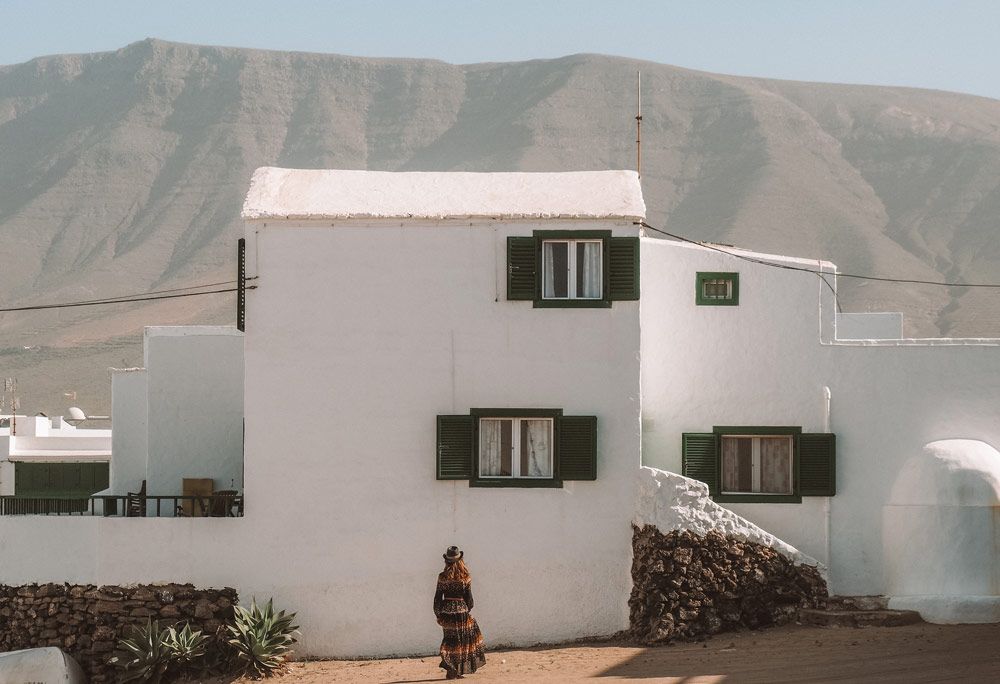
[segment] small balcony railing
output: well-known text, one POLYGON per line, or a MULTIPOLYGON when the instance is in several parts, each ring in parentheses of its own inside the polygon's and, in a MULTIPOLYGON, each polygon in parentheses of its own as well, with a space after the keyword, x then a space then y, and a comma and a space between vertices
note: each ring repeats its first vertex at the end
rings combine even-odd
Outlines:
POLYGON ((17 496, 0 496, 0 515, 64 515, 118 517, 243 517, 244 496, 235 492, 216 492, 211 495, 186 496, 180 495, 106 495, 72 498, 17 496))

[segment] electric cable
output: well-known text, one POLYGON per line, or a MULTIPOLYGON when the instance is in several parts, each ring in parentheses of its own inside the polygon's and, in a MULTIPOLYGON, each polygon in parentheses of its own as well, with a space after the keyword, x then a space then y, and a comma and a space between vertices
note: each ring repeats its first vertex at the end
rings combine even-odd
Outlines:
MULTIPOLYGON (((807 268, 788 265, 751 257, 726 250, 710 243, 700 242, 656 228, 642 221, 638 221, 636 224, 680 241, 706 248, 737 258, 750 262, 777 268, 816 274, 821 277, 828 274, 823 272, 807 268)), ((1000 284, 962 283, 957 283, 863 275, 838 272, 833 273, 839 277, 886 282, 953 287, 984 288, 1000 288, 1000 284)))
MULTIPOLYGON (((163 290, 140 294, 64 303, 0 308, 0 313, 82 307, 109 304, 132 303, 215 294, 237 292, 241 289, 237 287, 197 292, 186 292, 184 291, 234 283, 237 281, 226 281, 223 282, 163 290)), ((243 287, 244 290, 256 289, 256 285, 243 287)), ((247 278, 248 282, 257 278, 247 278)))

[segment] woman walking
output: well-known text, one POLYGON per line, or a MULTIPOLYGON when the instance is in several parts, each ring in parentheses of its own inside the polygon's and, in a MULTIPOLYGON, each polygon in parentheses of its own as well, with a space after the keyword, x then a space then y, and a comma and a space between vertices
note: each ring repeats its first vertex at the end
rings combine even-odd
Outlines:
POLYGON ((461 679, 465 673, 473 673, 486 662, 484 653, 482 636, 476 620, 470 614, 473 604, 470 575, 463 561, 464 553, 455 546, 450 546, 444 555, 445 567, 438 577, 433 607, 438 623, 443 629, 443 638, 440 650, 441 656, 440 667, 446 670, 446 679, 461 679))

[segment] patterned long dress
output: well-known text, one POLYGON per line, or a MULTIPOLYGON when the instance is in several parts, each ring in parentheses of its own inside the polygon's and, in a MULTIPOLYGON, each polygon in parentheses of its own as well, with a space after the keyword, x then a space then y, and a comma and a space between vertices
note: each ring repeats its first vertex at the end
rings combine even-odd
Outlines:
POLYGON ((443 638, 440 650, 441 656, 440 667, 449 672, 454 672, 460 675, 474 672, 486 663, 482 636, 476 620, 471 616, 470 611, 474 604, 469 580, 447 580, 439 576, 434 599, 434 613, 443 630, 443 638))

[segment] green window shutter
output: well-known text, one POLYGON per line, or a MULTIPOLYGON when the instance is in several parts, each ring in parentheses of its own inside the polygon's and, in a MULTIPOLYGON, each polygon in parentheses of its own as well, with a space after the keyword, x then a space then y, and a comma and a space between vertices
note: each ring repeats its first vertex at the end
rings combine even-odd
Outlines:
POLYGON ((471 479, 473 475, 473 460, 474 456, 473 437, 474 418, 470 415, 437 415, 437 443, 436 478, 440 480, 464 480, 471 479))
POLYGON ((683 433, 682 438, 682 474, 687 477, 704 482, 708 485, 710 494, 715 495, 719 490, 718 455, 718 436, 710 433, 683 433))
POLYGON ((559 474, 562 480, 596 480, 597 470, 597 418, 593 416, 561 416, 558 420, 558 434, 559 474))
POLYGON ((830 433, 814 433, 799 435, 799 472, 800 494, 804 496, 832 496, 836 494, 835 441, 835 435, 830 433))
POLYGON ((536 300, 537 287, 536 280, 537 256, 537 240, 533 237, 522 237, 508 236, 507 241, 507 261, 508 265, 507 300, 536 300))
POLYGON ((639 237, 612 237, 609 241, 609 272, 608 276, 609 286, 609 296, 611 300, 639 300, 639 237))

